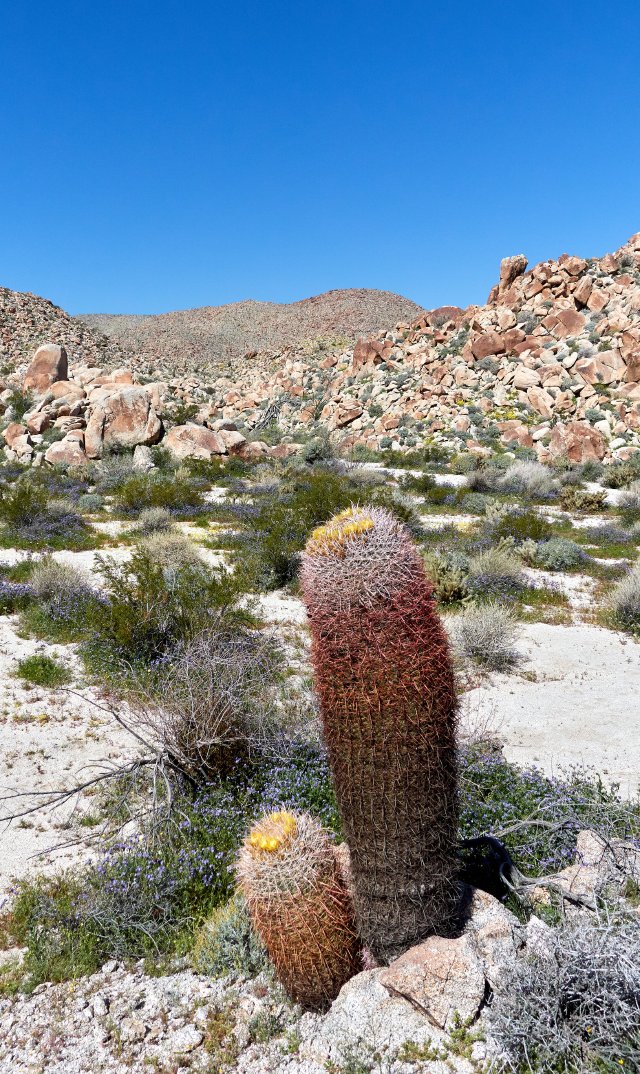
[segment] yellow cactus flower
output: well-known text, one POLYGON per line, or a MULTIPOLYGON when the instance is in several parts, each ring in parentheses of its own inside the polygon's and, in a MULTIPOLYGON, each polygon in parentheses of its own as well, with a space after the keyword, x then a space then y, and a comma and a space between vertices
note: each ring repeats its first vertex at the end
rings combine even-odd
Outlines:
POLYGON ((375 528, 373 520, 366 515, 360 514, 357 509, 349 508, 337 515, 327 523, 313 530, 308 542, 306 550, 308 554, 325 555, 344 555, 345 546, 349 540, 375 528))
POLYGON ((297 833, 297 822, 294 815, 286 811, 280 811, 269 815, 257 823, 249 834, 245 845, 255 850, 273 853, 277 851, 291 839, 297 833))

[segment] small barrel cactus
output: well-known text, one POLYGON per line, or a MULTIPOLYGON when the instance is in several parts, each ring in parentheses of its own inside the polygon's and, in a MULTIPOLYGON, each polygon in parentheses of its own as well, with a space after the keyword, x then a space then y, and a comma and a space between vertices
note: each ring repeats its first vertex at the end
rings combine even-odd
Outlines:
POLYGON ((312 532, 302 559, 301 582, 312 632, 312 654, 323 729, 350 856, 356 913, 362 941, 376 960, 384 964, 427 936, 450 929, 458 907, 456 839, 457 835, 456 696, 453 671, 446 634, 438 616, 422 559, 405 527, 386 509, 353 507, 312 532))
POLYGON ((352 902, 344 880, 344 870, 328 835, 318 822, 306 814, 281 811, 264 817, 252 827, 240 851, 236 870, 240 890, 246 902, 253 926, 264 943, 278 978, 292 999, 309 1009, 322 1010, 332 1002, 345 982, 362 968, 352 902))

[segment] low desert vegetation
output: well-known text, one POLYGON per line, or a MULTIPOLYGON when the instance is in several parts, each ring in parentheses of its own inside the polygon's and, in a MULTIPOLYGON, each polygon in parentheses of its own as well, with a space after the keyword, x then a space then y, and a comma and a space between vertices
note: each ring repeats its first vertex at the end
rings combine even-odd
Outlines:
MULTIPOLYGON (((94 840, 92 861, 54 876, 40 875, 19 882, 9 913, 0 918, 0 945, 24 948, 24 961, 0 971, 0 992, 31 991, 44 981, 65 981, 98 970, 107 959, 165 965, 178 956, 207 977, 271 977, 273 970, 236 887, 235 864, 239 846, 259 817, 282 810, 309 812, 340 843, 344 833, 327 753, 320 743, 306 651, 296 650, 289 635, 262 621, 255 597, 281 588, 296 596, 301 553, 312 530, 353 505, 385 507, 408 526, 418 545, 453 641, 462 689, 495 673, 523 674, 519 622, 572 615, 562 585, 563 572, 591 569, 593 557, 623 557, 619 579, 605 581, 608 623, 623 631, 640 633, 640 586, 632 500, 579 528, 558 507, 585 513, 581 483, 594 477, 585 468, 550 469, 527 457, 498 456, 480 464, 463 450, 454 461, 435 446, 373 458, 385 467, 369 469, 339 457, 327 437, 308 438, 301 459, 252 465, 235 459, 174 465, 156 449, 156 469, 141 474, 127 454, 109 456, 80 472, 50 478, 0 474, 2 542, 33 553, 23 563, 0 571, 0 610, 15 617, 20 632, 45 642, 72 644, 103 705, 132 737, 131 758, 91 791, 86 837, 94 840), (57 559, 58 550, 101 545, 94 576, 57 559), (113 557, 91 520, 124 522, 119 542, 127 557, 113 557), (434 480, 446 471, 467 474, 462 488, 434 480), (388 475, 389 467, 420 471, 398 481, 388 475), (558 576, 540 585, 542 569, 558 576)), ((528 957, 514 969, 508 999, 492 1005, 487 1027, 502 1046, 502 1070, 600 1072, 631 1067, 637 1048, 637 976, 628 959, 636 954, 625 909, 604 899, 578 942, 570 918, 554 930, 554 961, 528 957)), ((479 740, 459 746, 459 868, 465 878, 471 866, 467 841, 490 835, 502 842, 521 878, 545 877, 574 862, 577 833, 585 828, 635 843, 640 840, 640 804, 624 800, 592 772, 573 769, 555 777, 510 763, 492 741, 479 740)), ((66 662, 39 650, 13 669, 23 686, 62 690, 74 683, 66 662)), ((501 897, 524 923, 532 910, 520 892, 503 887, 501 897)), ((553 902, 542 914, 557 923, 562 909, 553 902)), ((468 1030, 459 1032, 460 1047, 470 1049, 468 1030)), ((628 498, 634 495, 633 479, 624 480, 628 498)))

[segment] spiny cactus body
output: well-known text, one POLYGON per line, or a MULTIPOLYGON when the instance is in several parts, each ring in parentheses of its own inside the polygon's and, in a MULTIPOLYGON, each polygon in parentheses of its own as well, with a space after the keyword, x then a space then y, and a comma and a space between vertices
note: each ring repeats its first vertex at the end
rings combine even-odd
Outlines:
POLYGON ((302 558, 301 581, 313 637, 312 654, 324 733, 351 859, 356 910, 362 940, 375 958, 383 964, 432 933, 448 930, 457 910, 456 853, 457 808, 455 734, 457 704, 447 637, 437 614, 423 562, 405 527, 384 509, 351 508, 312 533, 302 558))
POLYGON ((321 1010, 328 1006, 348 979, 360 970, 359 947, 352 904, 334 848, 322 827, 308 815, 283 811, 266 816, 252 828, 241 849, 237 865, 237 877, 255 929, 262 939, 279 979, 292 999, 311 1009, 321 1010))

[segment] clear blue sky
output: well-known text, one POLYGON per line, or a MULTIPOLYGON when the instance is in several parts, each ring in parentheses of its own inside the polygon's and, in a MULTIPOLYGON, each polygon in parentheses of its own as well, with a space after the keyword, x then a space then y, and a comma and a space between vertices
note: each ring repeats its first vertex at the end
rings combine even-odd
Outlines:
POLYGON ((376 287, 400 292, 427 306, 484 301, 502 256, 523 251, 532 263, 568 251, 588 256, 614 249, 640 227, 640 14, 637 2, 505 4, 323 0, 319 3, 107 0, 103 2, 4 2, 0 20, 0 285, 40 293, 73 312, 154 312, 252 298, 287 302, 336 287, 376 287))

